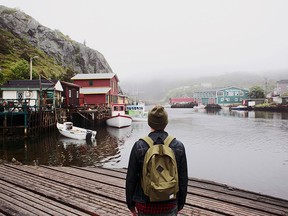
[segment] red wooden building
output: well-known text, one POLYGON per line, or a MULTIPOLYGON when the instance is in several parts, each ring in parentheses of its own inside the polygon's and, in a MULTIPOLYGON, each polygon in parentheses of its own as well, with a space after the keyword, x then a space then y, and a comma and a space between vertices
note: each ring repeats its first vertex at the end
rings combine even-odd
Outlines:
POLYGON ((104 105, 102 104, 109 105, 114 103, 118 103, 118 95, 119 91, 118 84, 119 80, 116 74, 112 73, 97 73, 95 74, 78 74, 71 78, 75 84, 80 86, 80 106, 85 104, 90 105, 104 105))
POLYGON ((80 88, 80 86, 75 84, 62 81, 61 80, 61 84, 63 88, 63 92, 61 94, 62 98, 62 102, 61 105, 63 108, 70 107, 79 107, 80 88))

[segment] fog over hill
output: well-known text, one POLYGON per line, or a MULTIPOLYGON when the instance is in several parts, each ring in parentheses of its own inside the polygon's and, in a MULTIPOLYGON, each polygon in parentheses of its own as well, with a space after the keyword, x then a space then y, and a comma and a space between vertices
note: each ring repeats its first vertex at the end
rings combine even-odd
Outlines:
POLYGON ((253 86, 261 86, 264 90, 267 82, 267 91, 271 90, 275 87, 278 80, 284 79, 288 79, 288 70, 282 70, 280 71, 269 71, 256 73, 254 72, 236 72, 226 73, 221 75, 211 76, 202 76, 198 75, 193 77, 193 75, 188 75, 185 77, 173 77, 172 79, 167 76, 163 74, 162 78, 156 78, 149 80, 138 80, 133 78, 125 80, 120 81, 122 88, 124 92, 130 95, 135 96, 135 98, 140 99, 151 101, 153 103, 162 102, 166 102, 171 97, 178 97, 191 96, 194 90, 199 90, 204 89, 224 87, 232 86, 249 89, 253 86))
MULTIPOLYGON (((158 65, 161 59, 161 54, 155 55, 155 51, 156 45, 149 45, 147 54, 138 56, 139 60, 137 64, 132 64, 132 58, 125 55, 118 55, 116 59, 124 58, 120 63, 125 65, 124 70, 117 69, 119 63, 110 68, 110 62, 100 52, 74 40, 57 30, 53 30, 41 24, 29 15, 19 10, 6 7, 0 5, 0 43, 0 52, 1 66, 0 82, 6 80, 14 78, 11 69, 14 64, 24 59, 27 65, 30 57, 36 55, 40 57, 34 63, 33 70, 42 71, 49 78, 63 78, 63 73, 67 78, 76 73, 108 73, 112 72, 116 73, 120 80, 120 86, 124 93, 139 99, 148 100, 154 103, 162 101, 165 102, 171 97, 176 97, 191 96, 193 91, 206 88, 211 88, 232 86, 244 88, 250 88, 251 86, 258 85, 269 90, 274 88, 277 80, 288 79, 288 68, 281 70, 272 70, 262 71, 248 65, 255 60, 246 56, 247 53, 250 49, 245 50, 245 58, 248 58, 248 62, 242 61, 232 67, 227 67, 229 63, 228 59, 222 56, 222 61, 218 61, 216 57, 222 54, 217 52, 213 57, 213 64, 211 63, 204 52, 202 61, 197 60, 198 52, 191 54, 191 49, 186 57, 187 63, 193 61, 195 64, 184 66, 182 61, 185 57, 182 56, 182 51, 175 50, 168 52, 169 56, 160 66, 158 65), (146 60, 152 58, 156 65, 153 66, 151 62, 146 60), (249 71, 251 67, 255 71, 249 71)), ((263 59, 259 59, 260 68, 280 68, 284 67, 269 55, 263 58, 273 63, 274 67, 268 67, 263 59)), ((116 52, 117 48, 109 43, 106 47, 111 47, 116 52)), ((139 38, 138 45, 145 41, 145 38, 139 38)), ((103 43, 103 40, 95 39, 99 45, 103 43)), ((280 53, 278 58, 283 59, 285 54, 280 53)), ((101 33, 100 29, 96 28, 94 32, 101 33)), ((179 44, 177 39, 172 45, 179 44)), ((210 47, 205 45, 200 50, 210 47)), ((141 49, 137 45, 137 51, 141 49)), ((281 44, 281 48, 286 47, 281 44)))

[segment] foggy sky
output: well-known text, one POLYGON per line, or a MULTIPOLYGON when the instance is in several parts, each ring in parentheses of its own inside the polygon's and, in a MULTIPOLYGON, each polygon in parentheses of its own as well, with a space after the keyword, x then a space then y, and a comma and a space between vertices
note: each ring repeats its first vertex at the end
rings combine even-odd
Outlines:
POLYGON ((96 50, 103 54, 114 72, 118 75, 120 82, 130 79, 147 80, 157 77, 163 77, 172 79, 187 77, 198 77, 238 71, 255 72, 268 71, 288 69, 288 1, 284 0, 182 0, 147 0, 143 1, 129 0, 39 0, 1 0, 0 4, 9 7, 19 9, 34 18, 43 25, 54 30, 60 30, 64 35, 68 35, 71 39, 82 43, 86 42, 86 46, 96 50))

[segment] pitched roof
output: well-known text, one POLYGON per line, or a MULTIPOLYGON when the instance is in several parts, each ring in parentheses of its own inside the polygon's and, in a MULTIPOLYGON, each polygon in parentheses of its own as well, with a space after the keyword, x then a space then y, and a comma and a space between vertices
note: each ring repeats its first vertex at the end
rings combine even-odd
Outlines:
POLYGON ((94 74, 76 74, 73 78, 72 76, 71 80, 83 80, 90 79, 88 80, 95 79, 111 79, 115 76, 118 82, 119 80, 116 74, 114 73, 96 73, 94 74))
POLYGON ((63 86, 69 86, 79 88, 82 86, 72 83, 63 81, 60 81, 63 86))
POLYGON ((279 83, 284 83, 284 84, 288 83, 288 80, 280 80, 276 82, 279 83))
POLYGON ((112 89, 109 87, 82 87, 84 88, 80 88, 80 94, 106 94, 112 89))
POLYGON ((214 92, 221 91, 229 89, 237 89, 246 91, 250 91, 247 89, 246 89, 238 87, 232 86, 228 86, 230 87, 223 87, 213 88, 198 90, 193 93, 206 92, 214 92))

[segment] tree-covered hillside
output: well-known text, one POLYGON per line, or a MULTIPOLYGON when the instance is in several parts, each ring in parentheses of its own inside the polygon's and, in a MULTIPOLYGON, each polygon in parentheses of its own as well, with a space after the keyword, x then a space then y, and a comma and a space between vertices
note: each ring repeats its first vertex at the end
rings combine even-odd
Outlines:
POLYGON ((1 29, 0 32, 0 64, 1 68, 0 83, 1 84, 8 80, 19 79, 29 79, 30 76, 29 71, 30 70, 29 66, 31 57, 38 56, 38 58, 33 59, 33 78, 38 78, 40 74, 48 78, 69 79, 72 74, 76 73, 71 69, 65 68, 61 66, 51 57, 46 54, 41 50, 35 48, 26 41, 13 35, 12 33, 1 29))

